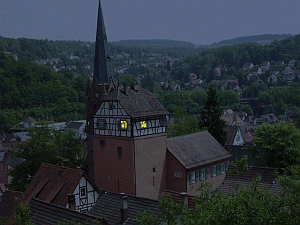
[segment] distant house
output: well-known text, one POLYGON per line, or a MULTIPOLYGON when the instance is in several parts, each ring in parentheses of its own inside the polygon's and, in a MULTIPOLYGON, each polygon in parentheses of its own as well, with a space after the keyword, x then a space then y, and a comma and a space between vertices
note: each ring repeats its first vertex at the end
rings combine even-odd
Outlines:
POLYGON ((284 61, 276 61, 275 65, 276 67, 280 67, 284 66, 284 61))
POLYGON ((174 137, 167 139, 167 153, 166 157, 167 163, 167 170, 168 176, 166 189, 177 192, 185 192, 191 195, 197 195, 196 189, 200 186, 201 181, 206 180, 212 183, 212 189, 214 189, 220 185, 224 179, 231 154, 207 131, 204 131, 196 133, 174 137))
POLYGON ((75 133, 75 137, 79 139, 84 140, 88 137, 87 136, 85 132, 86 120, 81 120, 83 121, 72 121, 68 123, 65 127, 65 131, 67 132, 69 130, 73 131, 75 133))
POLYGON ((252 73, 257 75, 261 75, 263 73, 261 67, 256 67, 252 69, 252 73))
POLYGON ((283 74, 288 75, 288 74, 292 74, 293 72, 292 68, 288 66, 288 68, 287 66, 283 72, 283 74))
POLYGON ((262 72, 263 71, 265 71, 269 69, 270 67, 270 62, 268 61, 263 61, 261 65, 262 72))
POLYGON ((274 75, 272 75, 268 77, 268 83, 277 83, 277 77, 274 75))
POLYGON ((29 139, 28 133, 28 129, 35 126, 36 122, 33 118, 29 117, 28 118, 21 122, 17 125, 12 128, 11 127, 11 131, 14 137, 18 139, 20 139, 20 141, 24 141, 28 139, 29 139))
POLYGON ((245 70, 250 70, 255 66, 251 63, 244 63, 242 69, 245 70))
POLYGON ((242 132, 239 126, 234 126, 236 125, 230 126, 228 124, 225 128, 225 130, 227 134, 227 138, 226 145, 229 146, 237 146, 244 145, 245 143, 244 138, 243 140, 242 132))
POLYGON ((245 123, 245 122, 240 116, 238 112, 233 112, 233 111, 231 112, 227 110, 225 111, 224 109, 222 116, 221 114, 221 119, 225 121, 226 125, 244 125, 245 123))
POLYGON ((84 171, 67 168, 43 163, 38 170, 36 174, 32 180, 30 184, 24 193, 22 200, 26 204, 30 202, 33 197, 42 201, 63 207, 73 209, 80 212, 86 212, 92 208, 96 201, 99 195, 99 191, 84 173, 84 171))
POLYGON ((294 60, 290 60, 288 64, 289 67, 295 67, 295 65, 296 61, 294 60))
POLYGON ((258 118, 257 123, 258 124, 268 123, 269 124, 275 124, 280 122, 274 114, 264 114, 266 115, 262 115, 258 118))

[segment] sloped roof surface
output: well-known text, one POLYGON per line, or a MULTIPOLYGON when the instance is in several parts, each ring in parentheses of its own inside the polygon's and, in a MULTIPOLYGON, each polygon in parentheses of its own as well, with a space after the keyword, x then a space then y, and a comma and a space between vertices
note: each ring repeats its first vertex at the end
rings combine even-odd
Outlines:
POLYGON ((235 173, 232 173, 233 169, 232 165, 229 165, 229 167, 224 180, 222 184, 220 185, 219 190, 221 192, 228 194, 234 194, 240 186, 241 187, 251 187, 252 184, 255 179, 258 179, 260 188, 264 188, 265 185, 272 189, 272 188, 277 187, 278 189, 279 185, 276 186, 274 180, 275 182, 275 174, 276 168, 264 167, 251 166, 247 170, 239 172, 239 174, 235 173))
POLYGON ((83 122, 71 122, 64 128, 69 129, 78 129, 85 123, 83 122))
POLYGON ((207 131, 203 131, 195 133, 181 136, 169 138, 167 140, 167 147, 170 152, 175 156, 186 169, 190 169, 196 167, 227 159, 232 155, 207 131))
POLYGON ((21 197, 23 193, 21 192, 9 190, 6 190, 4 194, 0 203, 0 217, 6 217, 8 218, 12 213, 14 208, 15 202, 15 197, 20 198, 22 198, 21 197))
POLYGON ((64 207, 67 205, 68 199, 68 194, 72 194, 79 182, 81 177, 82 177, 84 172, 80 170, 77 170, 64 167, 51 165, 49 164, 43 163, 40 167, 26 190, 22 199, 27 204, 33 197, 46 202, 55 204, 64 207))
MULTIPOLYGON (((33 198, 29 203, 31 212, 31 218, 32 222, 36 225, 56 225, 60 222, 66 222, 66 221, 70 222, 71 221, 79 224, 88 224, 93 223, 91 222, 95 220, 98 219, 90 215, 82 213, 62 207, 33 198)), ((104 224, 106 223, 101 223, 104 224)))
MULTIPOLYGON (((88 214, 99 218, 103 218, 110 224, 117 224, 121 221, 120 204, 120 194, 113 193, 111 192, 101 191, 98 199, 94 206, 89 210, 88 214)), ((128 219, 126 224, 135 224, 132 219, 135 218, 139 212, 143 212, 149 210, 156 215, 160 213, 158 205, 158 201, 144 198, 131 196, 127 196, 128 208, 128 219)))
POLYGON ((135 117, 144 117, 161 115, 165 115, 169 114, 167 110, 161 105, 154 95, 148 92, 142 88, 138 86, 133 87, 127 86, 127 94, 125 94, 124 89, 119 87, 115 90, 111 91, 109 94, 104 96, 103 99, 105 101, 118 101, 130 116, 135 117))
MULTIPOLYGON (((168 190, 164 190, 166 191, 163 191, 162 196, 165 195, 170 196, 174 203, 179 204, 183 204, 183 201, 182 197, 180 193, 168 190)), ((188 208, 195 208, 197 203, 195 199, 195 196, 188 195, 188 208)))

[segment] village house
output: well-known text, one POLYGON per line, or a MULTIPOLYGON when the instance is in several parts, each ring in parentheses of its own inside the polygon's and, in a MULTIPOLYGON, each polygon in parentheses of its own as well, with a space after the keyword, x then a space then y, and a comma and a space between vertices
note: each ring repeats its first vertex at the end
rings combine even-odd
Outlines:
POLYGON ((201 181, 205 180, 211 182, 213 189, 217 188, 222 182, 225 176, 231 155, 208 131, 204 131, 176 137, 168 138, 167 143, 167 151, 166 160, 168 177, 167 178, 167 185, 166 190, 169 190, 177 192, 185 192, 190 195, 197 195, 197 189, 200 185, 201 181))
POLYGON ((253 63, 244 63, 242 69, 245 70, 250 70, 254 67, 253 63))
POLYGON ((272 75, 268 77, 268 83, 277 83, 277 77, 274 75, 272 75))
POLYGON ((263 71, 265 71, 269 69, 270 67, 270 62, 268 61, 263 61, 261 65, 262 72, 263 71))
POLYGON ((99 191, 84 173, 84 171, 72 169, 64 167, 51 165, 49 164, 43 163, 38 170, 27 189, 22 197, 22 201, 27 204, 33 198, 39 199, 39 200, 57 205, 62 207, 69 208, 75 210, 79 212, 86 212, 92 208, 96 201, 99 195, 99 191))

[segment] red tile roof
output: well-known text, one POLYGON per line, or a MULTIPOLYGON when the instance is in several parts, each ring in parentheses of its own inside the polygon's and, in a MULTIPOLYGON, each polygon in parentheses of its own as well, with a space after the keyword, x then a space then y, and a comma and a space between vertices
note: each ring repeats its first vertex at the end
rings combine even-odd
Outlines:
POLYGON ((22 199, 24 203, 28 203, 33 197, 43 201, 64 207, 67 205, 68 199, 68 194, 72 194, 74 191, 84 173, 83 171, 79 170, 72 169, 59 166, 50 165, 50 164, 43 163, 40 167, 30 184, 24 193, 22 199))

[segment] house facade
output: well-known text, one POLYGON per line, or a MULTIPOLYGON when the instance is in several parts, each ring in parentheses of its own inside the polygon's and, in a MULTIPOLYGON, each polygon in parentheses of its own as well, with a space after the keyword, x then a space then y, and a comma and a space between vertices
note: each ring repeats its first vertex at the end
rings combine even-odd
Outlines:
POLYGON ((214 189, 222 183, 225 176, 231 155, 208 131, 204 131, 191 134, 170 138, 167 139, 167 155, 166 159, 167 165, 167 185, 166 189, 176 192, 185 192, 191 195, 198 195, 197 190, 200 186, 202 181, 209 181, 212 185, 211 189, 214 189))

